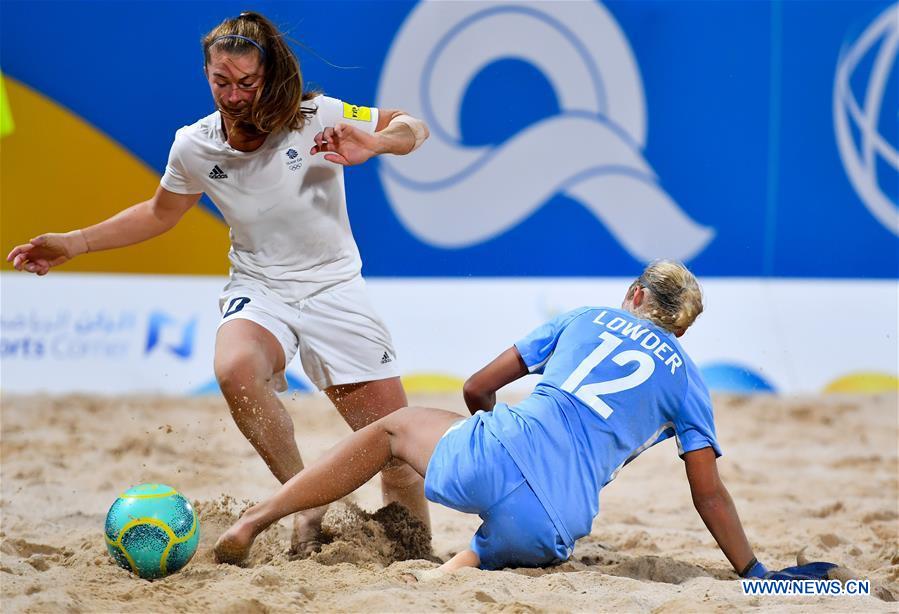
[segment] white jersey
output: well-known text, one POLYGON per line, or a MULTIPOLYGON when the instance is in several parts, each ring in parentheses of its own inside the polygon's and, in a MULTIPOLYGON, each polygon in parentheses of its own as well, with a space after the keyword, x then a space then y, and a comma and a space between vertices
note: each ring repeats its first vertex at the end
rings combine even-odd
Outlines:
POLYGON ((347 213, 343 167, 325 160, 322 153, 310 157, 315 135, 325 128, 344 122, 371 134, 377 125, 378 109, 354 106, 329 97, 319 96, 302 104, 319 109, 301 131, 283 131, 269 135, 260 148, 251 152, 238 151, 227 144, 219 111, 177 131, 161 186, 165 189, 178 194, 206 193, 219 209, 230 227, 231 248, 229 254, 232 281, 253 280, 261 282, 287 302, 298 301, 358 277, 361 269, 361 259, 351 231, 347 213))

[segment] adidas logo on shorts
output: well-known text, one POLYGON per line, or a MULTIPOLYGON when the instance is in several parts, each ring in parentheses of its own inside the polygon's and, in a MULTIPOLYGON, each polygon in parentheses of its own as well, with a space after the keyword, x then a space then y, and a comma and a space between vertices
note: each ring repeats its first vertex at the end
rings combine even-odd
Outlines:
POLYGON ((390 362, 393 360, 392 359, 386 351, 385 351, 380 361, 382 365, 390 362))
POLYGON ((209 177, 213 179, 221 179, 228 178, 228 175, 216 164, 210 173, 209 172, 209 177))

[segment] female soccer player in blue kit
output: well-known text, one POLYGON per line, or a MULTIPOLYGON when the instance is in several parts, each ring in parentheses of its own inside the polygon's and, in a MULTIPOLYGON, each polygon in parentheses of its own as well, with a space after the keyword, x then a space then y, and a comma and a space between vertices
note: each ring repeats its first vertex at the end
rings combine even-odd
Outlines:
POLYGON ((564 314, 539 327, 466 381, 463 397, 474 415, 466 420, 446 410, 411 407, 402 409, 350 435, 317 462, 300 472, 268 500, 251 508, 215 544, 215 556, 220 562, 240 562, 246 557, 257 534, 287 514, 338 500, 363 484, 394 458, 403 460, 425 477, 426 498, 463 512, 477 513, 484 520, 469 547, 439 568, 443 573, 467 566, 495 569, 517 566, 541 566, 569 559, 577 539, 590 533, 601 488, 615 478, 622 467, 650 447, 674 435, 685 466, 696 509, 735 570, 745 577, 764 577, 768 572, 754 557, 734 505, 717 472, 716 459, 720 455, 709 394, 697 368, 677 341, 702 311, 701 290, 694 276, 679 262, 653 262, 628 289, 621 308, 583 307, 564 314), (530 396, 515 406, 495 402, 495 391, 530 372, 544 375, 530 396))

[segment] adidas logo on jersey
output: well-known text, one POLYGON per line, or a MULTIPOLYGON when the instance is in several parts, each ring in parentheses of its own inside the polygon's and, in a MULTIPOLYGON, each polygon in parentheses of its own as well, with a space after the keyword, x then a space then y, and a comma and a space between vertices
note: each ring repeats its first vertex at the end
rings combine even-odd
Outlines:
POLYGON ((228 175, 216 164, 210 173, 209 172, 209 177, 213 179, 221 179, 228 178, 228 175))
POLYGON ((392 359, 386 351, 385 351, 381 359, 381 364, 385 364, 390 362, 393 360, 392 359))

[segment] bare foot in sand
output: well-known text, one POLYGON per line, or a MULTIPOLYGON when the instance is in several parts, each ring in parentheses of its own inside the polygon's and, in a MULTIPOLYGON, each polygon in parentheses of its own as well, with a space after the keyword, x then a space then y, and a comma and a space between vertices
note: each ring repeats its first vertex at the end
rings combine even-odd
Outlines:
POLYGON ((417 582, 426 582, 438 579, 447 575, 450 573, 440 568, 435 568, 433 569, 413 570, 411 573, 417 582))
POLYGON ((245 561, 248 556, 255 537, 251 523, 240 519, 218 538, 213 548, 215 561, 219 563, 225 563, 237 565, 245 561))
POLYGON ((322 549, 323 537, 321 527, 323 517, 327 509, 327 505, 319 508, 315 508, 294 514, 293 519, 293 528, 291 538, 290 556, 296 558, 306 558, 322 549))

